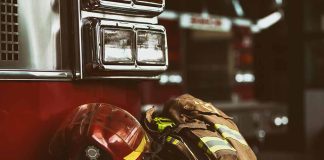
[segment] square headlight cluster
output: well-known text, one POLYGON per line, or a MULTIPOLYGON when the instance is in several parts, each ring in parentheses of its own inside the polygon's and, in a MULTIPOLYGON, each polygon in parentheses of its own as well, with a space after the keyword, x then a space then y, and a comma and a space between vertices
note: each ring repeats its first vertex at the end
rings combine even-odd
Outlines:
POLYGON ((156 13, 155 15, 160 13, 164 10, 165 4, 165 0, 83 0, 82 3, 83 9, 88 10, 93 10, 101 12, 106 12, 115 11, 117 10, 121 12, 135 13, 140 13, 140 12, 145 14, 150 13, 148 14, 156 13))
POLYGON ((102 51, 103 63, 109 65, 123 64, 127 64, 148 65, 165 65, 166 63, 165 33, 163 31, 147 30, 141 30, 143 29, 136 30, 120 28, 120 29, 115 28, 103 27, 102 30, 102 51))
POLYGON ((89 62, 93 64, 92 66, 101 66, 98 67, 110 71, 160 71, 166 70, 168 63, 166 35, 164 27, 157 25, 149 25, 125 23, 126 22, 121 23, 116 21, 102 21, 95 19, 88 25, 96 23, 95 27, 85 25, 83 33, 84 35, 84 45, 91 60, 89 62), (87 39, 93 39, 90 41, 87 39))

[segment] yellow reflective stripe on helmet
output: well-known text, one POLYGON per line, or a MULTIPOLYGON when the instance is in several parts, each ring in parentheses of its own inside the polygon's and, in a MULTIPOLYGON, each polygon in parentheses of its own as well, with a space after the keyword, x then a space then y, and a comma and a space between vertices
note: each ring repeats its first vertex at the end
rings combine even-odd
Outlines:
POLYGON ((238 131, 231 129, 228 127, 224 125, 219 124, 215 124, 216 129, 220 132, 221 132, 221 134, 224 138, 229 139, 227 138, 231 138, 239 142, 244 145, 248 145, 244 138, 238 131))
POLYGON ((220 150, 229 150, 236 151, 226 140, 218 137, 202 137, 201 139, 200 137, 200 142, 198 143, 198 147, 203 149, 209 154, 211 154, 220 150))
POLYGON ((135 160, 141 155, 145 148, 145 146, 147 142, 146 143, 146 139, 144 136, 143 139, 142 139, 140 144, 139 145, 135 150, 136 151, 134 151, 125 157, 124 156, 124 160, 135 160))

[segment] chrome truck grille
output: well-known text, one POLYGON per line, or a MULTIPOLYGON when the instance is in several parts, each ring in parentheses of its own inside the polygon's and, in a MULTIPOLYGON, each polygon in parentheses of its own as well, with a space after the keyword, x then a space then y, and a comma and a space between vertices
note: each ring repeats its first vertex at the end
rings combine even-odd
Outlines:
POLYGON ((0 44, 1 48, 0 49, 1 56, 0 61, 18 61, 19 57, 18 36, 18 7, 17 0, 1 0, 0 5, 1 6, 0 13, 0 33, 1 31, 0 44))

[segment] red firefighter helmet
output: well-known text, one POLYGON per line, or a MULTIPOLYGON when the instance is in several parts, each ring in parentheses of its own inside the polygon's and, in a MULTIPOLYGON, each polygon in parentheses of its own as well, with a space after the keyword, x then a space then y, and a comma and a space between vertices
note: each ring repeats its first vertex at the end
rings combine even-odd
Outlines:
POLYGON ((50 146, 50 151, 54 157, 58 159, 81 160, 135 160, 142 159, 145 152, 149 151, 150 142, 144 130, 136 119, 128 112, 120 108, 107 104, 87 104, 79 107, 69 116, 54 136, 50 146))

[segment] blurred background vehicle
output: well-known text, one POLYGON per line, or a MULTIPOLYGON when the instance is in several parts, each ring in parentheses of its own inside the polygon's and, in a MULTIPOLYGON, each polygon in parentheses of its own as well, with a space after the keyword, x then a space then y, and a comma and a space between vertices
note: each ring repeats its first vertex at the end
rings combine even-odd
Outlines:
POLYGON ((274 0, 263 0, 259 1, 253 0, 192 0, 174 1, 168 0, 165 13, 159 16, 160 23, 164 25, 168 31, 169 53, 169 59, 170 65, 168 71, 162 75, 159 82, 143 82, 142 87, 143 110, 153 105, 160 106, 168 99, 186 92, 207 101, 211 102, 233 117, 244 135, 258 154, 259 159, 310 159, 319 155, 314 152, 320 149, 314 145, 316 141, 318 146, 323 138, 319 137, 324 126, 321 116, 324 112, 323 93, 324 75, 321 71, 323 67, 324 3, 319 0, 304 1, 274 0))

